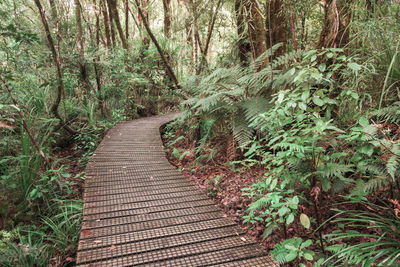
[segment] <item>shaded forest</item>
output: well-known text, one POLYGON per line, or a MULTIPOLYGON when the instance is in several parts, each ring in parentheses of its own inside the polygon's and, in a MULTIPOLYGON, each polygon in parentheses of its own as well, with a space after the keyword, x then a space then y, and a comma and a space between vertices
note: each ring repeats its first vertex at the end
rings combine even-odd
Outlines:
POLYGON ((1 0, 0 8, 0 266, 73 266, 82 222, 82 191, 85 178, 84 169, 90 157, 108 130, 119 122, 180 110, 183 115, 163 128, 163 136, 169 160, 209 195, 271 254, 278 263, 287 266, 396 266, 400 264, 400 54, 400 2, 376 0, 345 1, 341 0, 161 0, 1 0))

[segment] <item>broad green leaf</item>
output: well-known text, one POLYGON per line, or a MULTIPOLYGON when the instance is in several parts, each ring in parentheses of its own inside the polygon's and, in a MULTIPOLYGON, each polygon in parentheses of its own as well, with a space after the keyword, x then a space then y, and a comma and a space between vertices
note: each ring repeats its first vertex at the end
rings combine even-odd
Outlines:
POLYGON ((359 124, 363 127, 365 127, 369 125, 369 120, 364 116, 360 118, 358 122, 359 122, 359 124))
POLYGON ((313 103, 317 105, 318 106, 322 106, 324 105, 324 101, 322 101, 322 99, 318 97, 313 97, 312 99, 313 103))
POLYGON ((310 91, 306 91, 302 93, 301 98, 305 103, 308 99, 310 95, 310 91))
POLYGON ((299 103, 298 104, 299 108, 303 110, 306 110, 307 109, 307 105, 305 103, 301 102, 299 103))
POLYGON ((319 65, 318 68, 321 72, 324 72, 326 69, 326 65, 327 64, 323 63, 319 65))
POLYGON ((65 178, 70 178, 70 174, 65 172, 64 172, 60 174, 62 175, 61 176, 65 178))
POLYGON ((286 224, 288 225, 291 224, 294 220, 294 215, 293 214, 289 214, 289 215, 286 220, 286 224))
POLYGON ((313 257, 311 253, 304 253, 304 255, 303 255, 305 259, 309 260, 309 261, 313 260, 313 257))
POLYGON ((286 261, 288 262, 292 261, 297 258, 297 252, 293 251, 291 252, 285 256, 286 261))
POLYGON ((281 207, 278 211, 279 215, 282 217, 289 212, 290 212, 290 209, 288 207, 285 206, 281 207))

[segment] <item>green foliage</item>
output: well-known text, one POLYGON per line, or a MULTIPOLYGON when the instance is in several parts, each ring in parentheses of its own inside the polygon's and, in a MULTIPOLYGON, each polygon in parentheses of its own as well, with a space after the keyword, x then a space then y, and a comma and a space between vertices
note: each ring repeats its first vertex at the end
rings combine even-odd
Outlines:
POLYGON ((368 202, 360 203, 368 208, 368 210, 345 210, 335 209, 336 214, 333 218, 332 223, 339 225, 339 229, 334 231, 326 236, 329 242, 334 243, 325 249, 334 255, 326 259, 325 263, 334 264, 341 262, 344 266, 348 265, 369 266, 393 266, 398 265, 400 254, 400 222, 394 210, 399 208, 398 203, 394 202, 395 208, 373 204, 368 202))
MULTIPOLYGON (((302 238, 297 237, 295 238, 287 239, 276 245, 274 249, 270 252, 276 261, 280 264, 282 264, 296 260, 303 260, 312 261, 314 256, 314 252, 305 248, 309 247, 312 243, 312 240, 309 239, 305 241, 302 240, 302 238)), ((307 265, 301 264, 298 266, 305 266, 307 265)))
POLYGON ((290 190, 285 189, 286 184, 282 183, 278 185, 278 180, 270 177, 264 181, 260 181, 251 188, 243 188, 243 195, 253 201, 254 201, 249 207, 246 212, 249 215, 243 216, 244 223, 251 222, 249 223, 264 222, 266 227, 263 234, 263 238, 267 237, 281 225, 290 225, 295 219, 297 212, 299 201, 299 196, 292 196, 295 190, 289 189, 290 190))

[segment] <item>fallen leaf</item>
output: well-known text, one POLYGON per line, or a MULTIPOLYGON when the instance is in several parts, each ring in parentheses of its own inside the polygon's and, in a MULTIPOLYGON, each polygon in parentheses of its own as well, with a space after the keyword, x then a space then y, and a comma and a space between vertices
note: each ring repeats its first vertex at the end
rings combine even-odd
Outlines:
POLYGON ((113 243, 113 246, 112 244, 109 250, 112 251, 116 249, 116 247, 113 243))
POLYGON ((86 237, 94 233, 90 232, 92 231, 86 230, 82 230, 81 232, 83 237, 86 237))
POLYGON ((244 242, 248 241, 245 239, 247 238, 242 237, 239 238, 244 242))
POLYGON ((64 260, 70 262, 75 260, 75 259, 71 257, 68 257, 64 260))
POLYGON ((100 240, 94 240, 93 242, 97 244, 103 242, 100 240))

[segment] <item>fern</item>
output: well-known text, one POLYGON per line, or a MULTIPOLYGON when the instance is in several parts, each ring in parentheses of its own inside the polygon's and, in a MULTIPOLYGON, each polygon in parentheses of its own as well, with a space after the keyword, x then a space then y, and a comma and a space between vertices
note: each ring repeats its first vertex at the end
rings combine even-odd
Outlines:
POLYGON ((379 109, 373 112, 372 111, 372 115, 377 117, 381 119, 383 121, 387 123, 391 123, 400 124, 400 101, 396 102, 395 102, 389 106, 384 108, 379 109))
POLYGON ((254 134, 254 129, 250 128, 248 122, 241 116, 235 116, 233 120, 232 129, 233 135, 240 147, 244 147, 252 138, 254 134))

